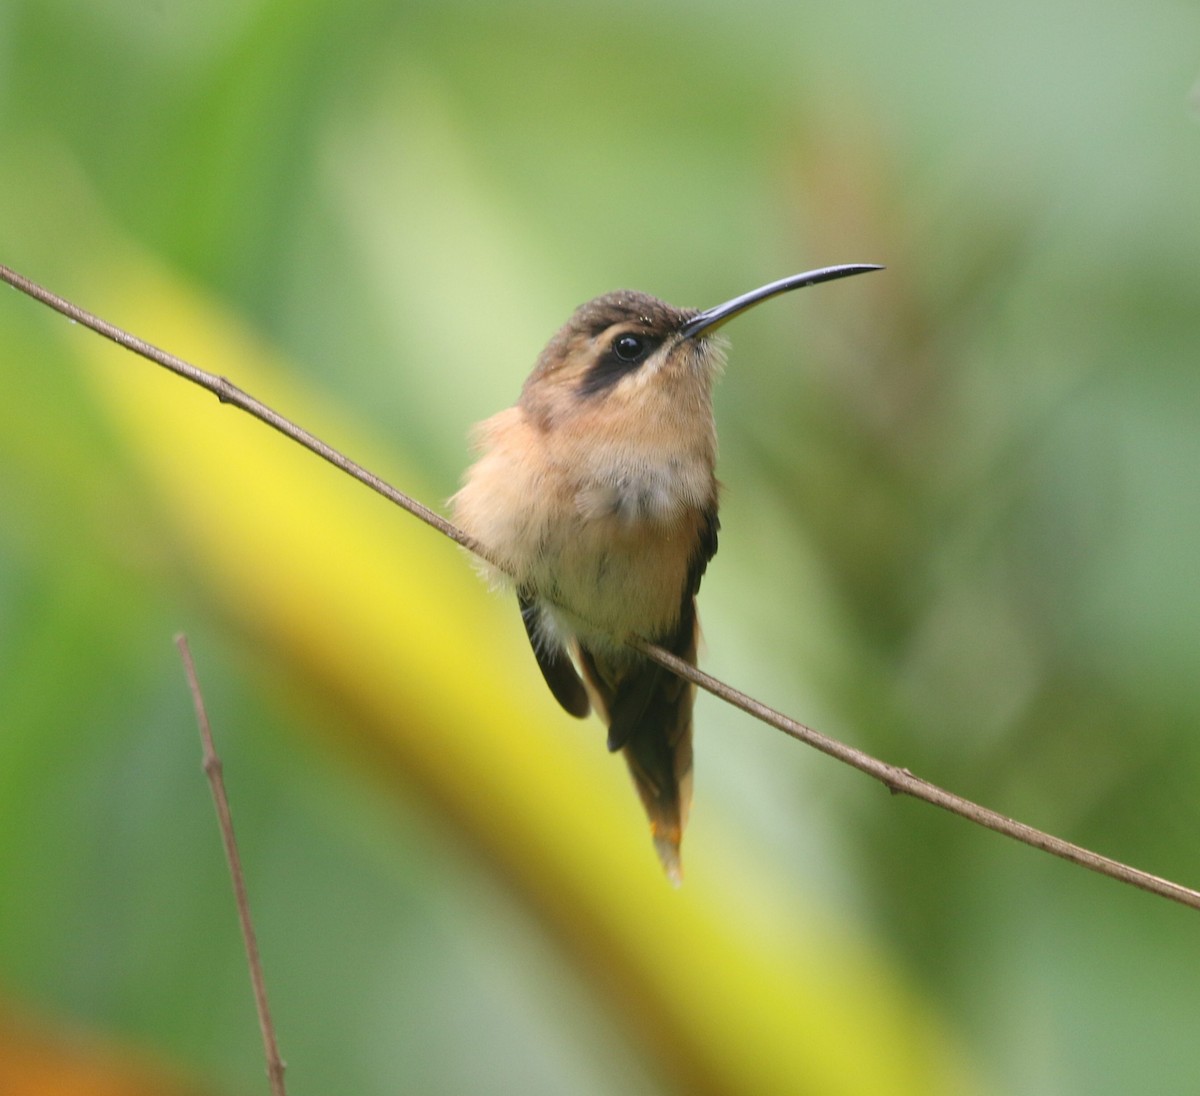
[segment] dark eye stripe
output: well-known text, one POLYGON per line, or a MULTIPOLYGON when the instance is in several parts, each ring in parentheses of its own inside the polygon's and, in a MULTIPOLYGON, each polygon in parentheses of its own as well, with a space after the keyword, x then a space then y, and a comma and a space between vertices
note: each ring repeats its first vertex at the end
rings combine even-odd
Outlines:
POLYGON ((583 376, 578 387, 579 394, 586 397, 601 394, 616 385, 623 377, 636 370, 653 352, 660 344, 661 340, 648 335, 625 332, 613 339, 603 353, 588 369, 583 376), (640 347, 635 347, 634 342, 640 343, 640 347))

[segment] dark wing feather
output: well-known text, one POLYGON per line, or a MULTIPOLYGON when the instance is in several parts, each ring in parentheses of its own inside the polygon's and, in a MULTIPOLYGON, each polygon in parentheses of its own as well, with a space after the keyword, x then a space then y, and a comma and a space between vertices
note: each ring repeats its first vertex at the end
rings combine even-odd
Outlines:
POLYGON ((685 602, 697 593, 709 562, 717 553, 720 523, 715 502, 702 513, 703 520, 697 545, 689 562, 688 587, 684 598, 685 602))
POLYGON ((565 649, 558 645, 550 649, 537 633, 537 620, 540 610, 531 597, 519 592, 518 597, 522 619, 539 667, 546 683, 562 707, 570 714, 578 718, 587 717, 591 708, 586 690, 565 649))
POLYGON ((662 668, 655 663, 640 658, 636 660, 624 659, 611 669, 600 661, 588 648, 577 644, 576 649, 585 676, 602 703, 603 709, 602 715, 608 725, 607 749, 614 752, 621 749, 645 715, 663 674, 662 668))

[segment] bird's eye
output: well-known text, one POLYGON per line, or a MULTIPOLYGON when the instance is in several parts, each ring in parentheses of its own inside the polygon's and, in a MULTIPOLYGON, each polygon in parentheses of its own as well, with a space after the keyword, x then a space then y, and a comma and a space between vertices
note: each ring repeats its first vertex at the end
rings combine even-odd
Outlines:
POLYGON ((612 336, 610 341, 600 344, 605 347, 588 366, 580 380, 579 391, 583 396, 596 396, 608 391, 618 384, 623 379, 641 368, 650 355, 661 345, 662 340, 649 332, 625 330, 612 336))
POLYGON ((629 363, 637 361, 645 352, 645 343, 643 339, 633 333, 626 333, 617 337, 612 344, 612 350, 620 360, 629 363))

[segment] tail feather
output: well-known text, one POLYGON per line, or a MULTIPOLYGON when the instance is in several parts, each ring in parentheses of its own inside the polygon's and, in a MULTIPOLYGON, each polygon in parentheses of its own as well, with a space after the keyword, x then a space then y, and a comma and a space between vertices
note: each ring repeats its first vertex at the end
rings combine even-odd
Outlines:
POLYGON ((663 689, 654 697, 643 722, 629 739, 622 751, 649 820, 655 847, 669 878, 677 885, 682 881, 680 847, 689 812, 692 790, 692 716, 693 688, 689 683, 674 699, 663 696, 663 689))
MULTIPOLYGON (((677 885, 682 881, 680 847, 692 797, 692 716, 695 688, 644 657, 623 652, 618 659, 607 658, 576 644, 576 654, 594 706, 609 727, 609 748, 622 751, 647 815, 655 848, 669 878, 677 885)), ((696 664, 697 627, 693 601, 688 597, 682 619, 669 646, 678 656, 696 664)))

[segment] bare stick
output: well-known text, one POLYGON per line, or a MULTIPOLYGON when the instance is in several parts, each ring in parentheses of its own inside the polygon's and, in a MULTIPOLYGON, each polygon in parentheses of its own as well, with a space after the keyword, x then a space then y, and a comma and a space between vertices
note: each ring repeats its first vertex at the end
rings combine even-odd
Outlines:
MULTIPOLYGON (((765 705, 644 640, 633 637, 627 641, 661 665, 757 719, 881 781, 892 793, 911 795, 1002 834, 1093 871, 1195 909, 1200 909, 1200 892, 1098 854, 995 812, 807 727, 765 705)), ((441 516, 392 486, 227 381, 170 354, 79 308, 0 264, 0 279, 123 347, 187 379, 289 437, 496 567, 483 546, 441 516)))
POLYGON ((227 796, 223 780, 222 763, 216 750, 201 690, 186 635, 180 634, 175 637, 192 696, 203 746, 203 768, 209 782, 232 880, 239 920, 244 942, 267 1065, 271 1096, 286 1096, 284 1081, 284 1063, 280 1055, 268 1003, 264 978, 227 796))
POLYGON ((891 765, 794 720, 687 663, 665 650, 640 640, 631 643, 654 661, 757 719, 810 746, 880 781, 894 794, 907 794, 1031 846, 1099 873, 1200 910, 1200 892, 1124 864, 1010 818, 946 790, 913 774, 910 770, 891 765))
POLYGON ((236 386, 226 378, 206 371, 123 330, 47 290, 4 265, 0 265, 0 279, 56 311, 121 346, 214 394, 220 402, 235 406, 288 437, 474 553, 486 558, 486 550, 461 530, 429 508, 402 492, 236 386))

